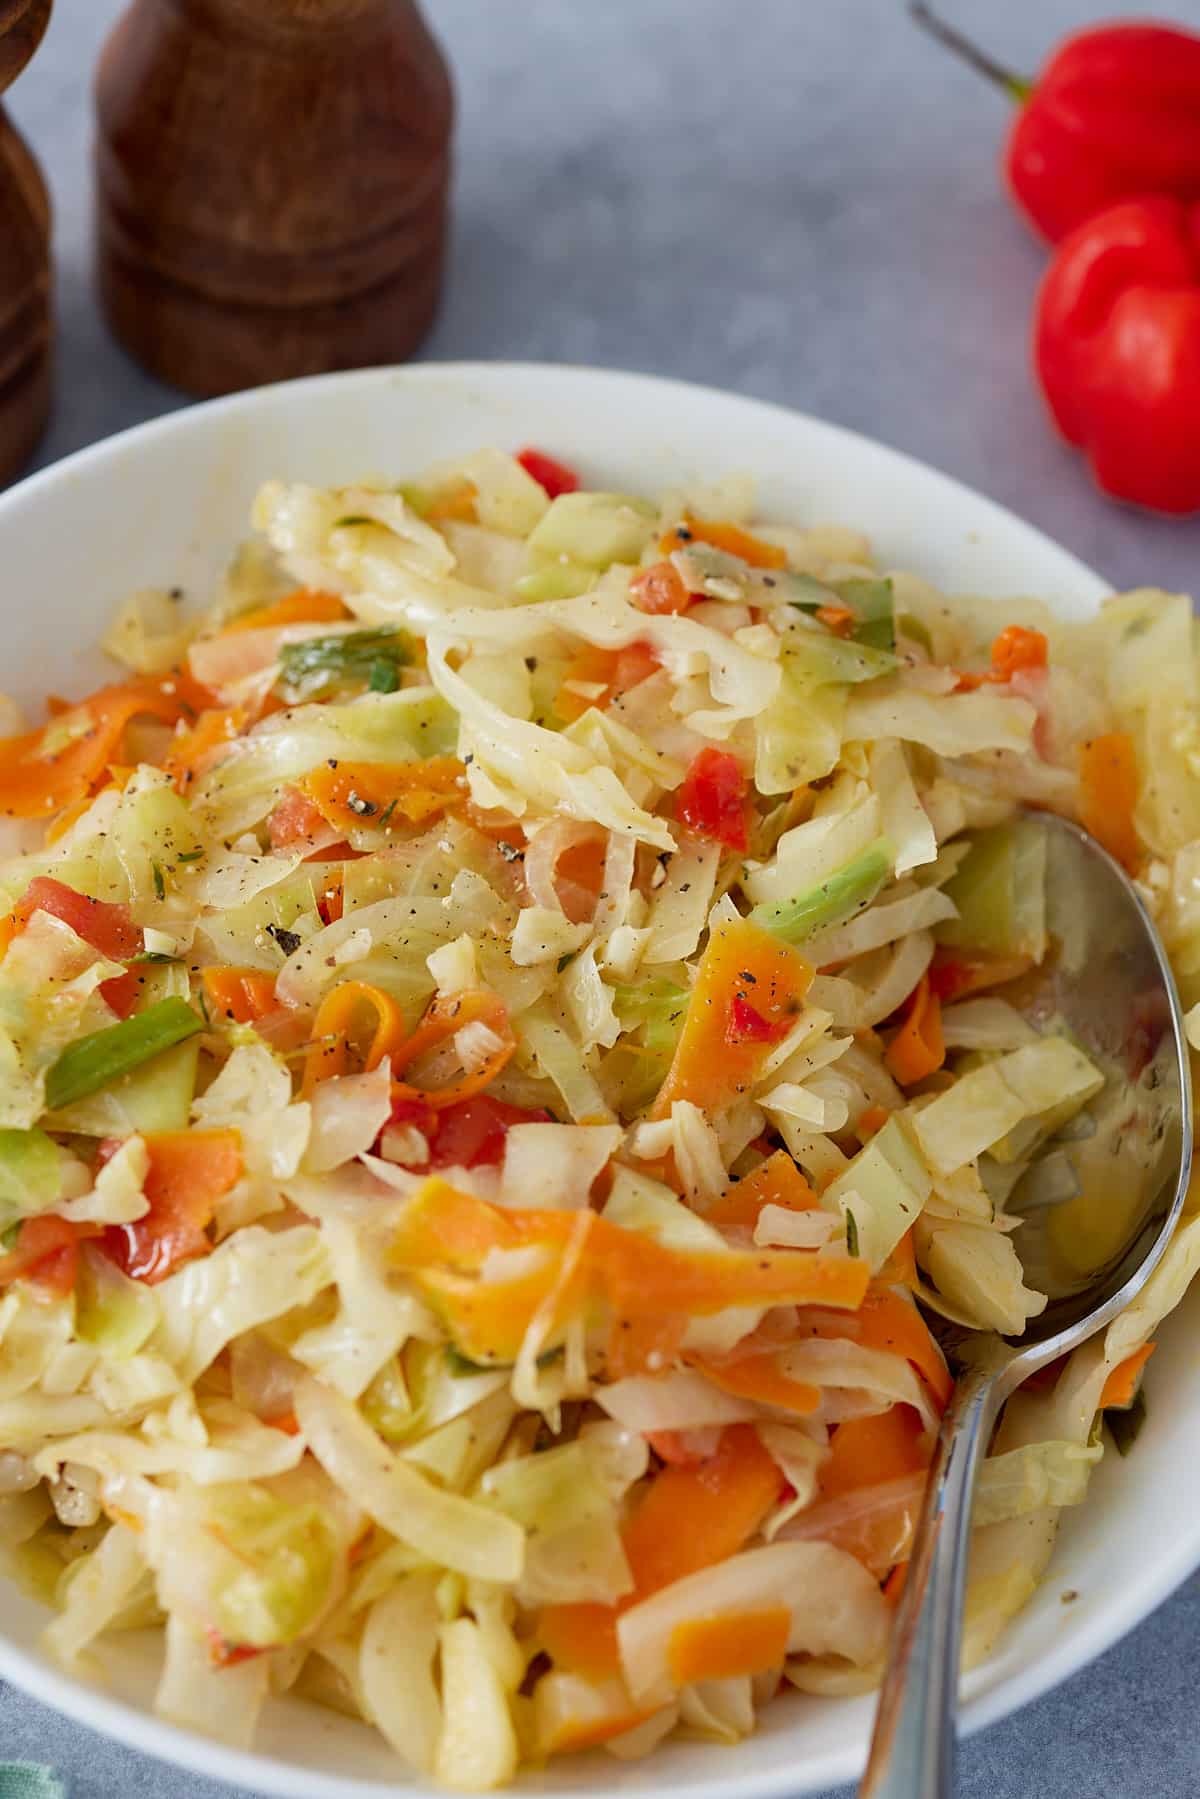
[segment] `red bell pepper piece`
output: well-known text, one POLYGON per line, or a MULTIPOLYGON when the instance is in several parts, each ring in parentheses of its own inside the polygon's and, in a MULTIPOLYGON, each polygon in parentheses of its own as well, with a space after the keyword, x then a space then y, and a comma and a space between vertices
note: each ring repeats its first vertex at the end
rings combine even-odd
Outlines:
POLYGON ((760 1013, 740 994, 735 994, 730 1006, 726 1027, 726 1040, 730 1043, 743 1043, 747 1042, 768 1043, 777 1041, 785 1034, 788 1027, 786 1021, 778 1022, 767 1019, 760 1013))
POLYGON ((568 466, 534 448, 525 448, 517 454, 516 459, 529 475, 541 485, 551 499, 577 491, 580 485, 580 479, 576 472, 568 466))
POLYGON ((921 5, 912 6, 915 19, 1020 103, 1010 127, 1003 157, 1006 180, 1015 201, 1037 232, 1056 243, 1085 221, 1122 200, 1157 193, 1183 200, 1200 200, 1200 35, 1158 22, 1115 22, 1084 30, 1065 39, 1032 82, 1003 67, 921 5))
POLYGON ((1082 448, 1099 487, 1108 494, 1163 513, 1183 515, 1200 507, 1200 208, 1159 195, 1120 204, 1079 227, 1059 248, 1042 283, 1035 316, 1034 347, 1037 371, 1054 419, 1067 441, 1082 448))
POLYGON ((0 1259, 0 1288, 18 1278, 28 1280, 48 1298, 62 1298, 72 1293, 77 1278, 80 1239, 97 1234, 98 1226, 74 1224, 56 1215, 43 1213, 23 1220, 19 1227, 15 1247, 0 1259))
POLYGON ((679 822, 698 835, 718 842, 731 849, 744 852, 748 847, 746 779, 735 757, 728 752, 706 746, 692 761, 677 794, 676 811, 679 822))

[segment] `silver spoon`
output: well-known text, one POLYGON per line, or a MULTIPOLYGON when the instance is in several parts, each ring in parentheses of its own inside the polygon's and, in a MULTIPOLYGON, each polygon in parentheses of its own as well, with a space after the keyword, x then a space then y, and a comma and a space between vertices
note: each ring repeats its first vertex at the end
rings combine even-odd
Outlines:
POLYGON ((860 1799, 950 1799, 953 1783, 964 1583, 974 1486, 1000 1408, 1024 1380, 1107 1325, 1140 1291, 1166 1247, 1183 1204, 1192 1157, 1192 1103, 1188 1054, 1174 981, 1156 929, 1125 872, 1082 831, 1054 814, 1031 814, 1032 827, 1044 831, 1046 854, 1046 926, 1054 950, 1040 973, 1027 978, 1021 1008, 1034 1023, 1058 1016, 1110 1078, 1090 1108, 1096 1132, 1049 1148, 1006 1203, 1025 1217, 1016 1242, 1030 1284, 1049 1294, 1047 1309, 1014 1341, 987 1332, 969 1336, 952 1352, 959 1376, 939 1434, 892 1637, 860 1799), (1083 1239, 1093 1218, 1101 1265, 1067 1267, 1051 1223, 1055 1197, 1071 1191, 1073 1164, 1085 1158, 1093 1190, 1075 1204, 1083 1239))

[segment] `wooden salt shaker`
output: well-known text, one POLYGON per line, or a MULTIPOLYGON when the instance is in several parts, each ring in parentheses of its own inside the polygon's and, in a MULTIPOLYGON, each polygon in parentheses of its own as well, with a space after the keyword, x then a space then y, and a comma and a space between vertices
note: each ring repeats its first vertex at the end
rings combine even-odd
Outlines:
MULTIPOLYGON (((12 475, 33 451, 46 422, 50 392, 51 324, 49 236, 50 212, 46 189, 35 160, 0 105, 0 484, 12 475)), ((49 20, 52 0, 0 0, 0 93, 4 92, 35 52, 49 20)))
POLYGON ((449 72, 414 0, 133 0, 102 51, 96 86, 97 267, 101 300, 116 336, 152 372, 186 390, 205 395, 318 371, 398 361, 413 352, 435 315, 442 275, 452 113, 449 72))

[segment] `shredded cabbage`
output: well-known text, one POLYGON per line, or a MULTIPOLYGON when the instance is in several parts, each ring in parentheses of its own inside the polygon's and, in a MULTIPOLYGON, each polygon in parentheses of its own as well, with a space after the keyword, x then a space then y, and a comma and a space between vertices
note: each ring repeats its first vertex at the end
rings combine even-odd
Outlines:
MULTIPOLYGON (((533 455, 490 448, 437 464, 398 485, 265 484, 246 545, 205 613, 184 619, 164 594, 133 595, 105 640, 131 680, 49 718, 34 756, 0 743, 11 792, 0 880, 0 1538, 60 1608, 46 1646, 71 1666, 101 1665, 115 1630, 165 1623, 160 1713, 244 1745, 274 1691, 340 1706, 374 1726, 413 1773, 472 1791, 506 1781, 525 1762, 602 1742, 620 1759, 646 1755, 677 1728, 722 1743, 746 1736, 783 1683, 827 1695, 866 1691, 879 1676, 889 1617, 879 1586, 909 1552, 923 1471, 840 1487, 847 1447, 895 1427, 927 1457, 945 1397, 943 1361, 925 1326, 1019 1334, 1068 1273, 1116 1255, 1130 1220, 1101 1095, 1119 1098, 1107 1059, 1025 1005, 1022 977, 1052 956, 1068 976, 1079 946, 1049 940, 1042 808, 1111 829, 1162 931, 1200 1045, 1200 680, 1188 601, 1140 590, 1068 629, 1035 602, 948 599, 915 575, 877 568, 860 532, 758 519, 746 480, 654 499, 580 487, 533 455), (688 1493, 723 1494, 746 1524, 714 1565, 689 1560, 688 1493), (197 1017, 192 1036, 159 1055, 143 1015, 166 999, 197 1017), (93 1089, 48 1112, 61 1055, 92 1065, 93 1089), (1137 791, 1095 791, 1098 737, 1137 791)), ((1147 1288, 1056 1379, 1010 1400, 980 1480, 967 1625, 968 1654, 985 1654, 1044 1573, 1060 1508, 1085 1499, 1105 1385, 1179 1301, 1200 1262, 1194 1205, 1147 1288)))

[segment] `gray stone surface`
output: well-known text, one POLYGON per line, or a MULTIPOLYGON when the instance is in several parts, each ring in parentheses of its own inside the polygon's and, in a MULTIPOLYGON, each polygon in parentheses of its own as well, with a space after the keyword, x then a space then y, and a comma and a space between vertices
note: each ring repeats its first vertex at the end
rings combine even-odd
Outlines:
MULTIPOLYGON (((673 374, 781 401, 864 431, 948 470, 1031 519, 1121 585, 1195 586, 1200 524, 1147 519, 1102 500, 1047 426, 1027 369, 1027 317, 1044 255, 1001 196, 995 165, 1006 105, 914 33, 898 0, 520 0, 426 0, 456 69, 461 110, 454 251, 445 308, 425 351, 432 358, 484 357, 586 362, 673 374)), ((963 1751, 960 1790, 966 1799, 1187 1799, 1200 1790, 1193 1670, 1200 1619, 1200 1589, 1194 1581, 1125 1642, 1053 1695, 975 1739, 963 1751)), ((12 94, 12 110, 43 159, 55 192, 61 340, 57 407, 43 462, 184 402, 135 368, 107 339, 89 289, 89 72, 119 0, 60 0, 44 48, 12 94)), ((9 1690, 0 1689, 0 1752, 52 1760, 71 1780, 75 1799, 128 1795, 197 1799, 223 1791, 98 1739, 9 1690)), ((1000 7, 983 0, 944 0, 957 19, 1024 69, 1057 37, 1109 10, 1085 0, 1040 0, 1000 7)), ((1168 10, 1200 28, 1197 0, 1162 7, 1121 0, 1125 16, 1168 10)))

